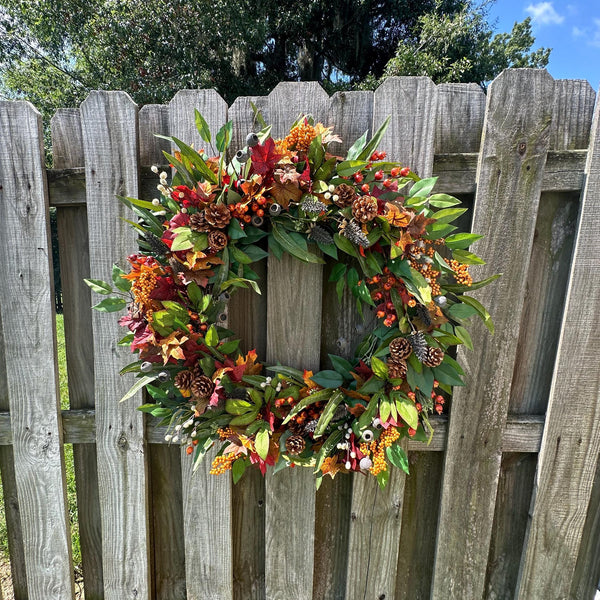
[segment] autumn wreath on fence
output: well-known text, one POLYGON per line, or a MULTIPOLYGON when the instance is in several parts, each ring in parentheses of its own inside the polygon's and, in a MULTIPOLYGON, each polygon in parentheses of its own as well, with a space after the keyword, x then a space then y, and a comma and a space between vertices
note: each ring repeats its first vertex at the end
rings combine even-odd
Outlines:
POLYGON ((138 408, 168 424, 167 441, 184 444, 197 466, 215 442, 221 445, 210 472, 219 475, 231 469, 236 482, 250 464, 265 472, 268 464, 280 469, 299 464, 313 469, 319 486, 323 476, 352 471, 371 472, 384 487, 389 478, 388 463, 408 472, 407 456, 400 443, 406 437, 428 442, 433 432, 427 417, 441 411, 454 385, 463 385, 461 368, 447 350, 460 343, 472 348, 465 323, 476 314, 494 331, 487 309, 464 291, 477 289, 495 278, 473 283, 468 266, 484 262, 467 248, 482 236, 457 232, 452 222, 465 211, 454 196, 431 193, 437 178, 421 179, 407 167, 389 161, 377 148, 387 125, 387 120, 370 140, 365 132, 342 158, 328 152, 329 143, 340 140, 331 129, 302 115, 284 139, 274 139, 260 114, 256 115, 262 131, 248 134, 245 146, 228 162, 226 157, 232 136, 231 120, 213 138, 204 118, 196 111, 195 120, 201 137, 212 152, 198 151, 176 138, 168 138, 179 150, 165 154, 174 175, 160 172, 159 197, 151 201, 120 197, 138 216, 139 252, 128 257, 129 273, 115 265, 111 284, 100 280, 85 280, 95 292, 108 296, 93 308, 109 312, 129 308, 119 322, 131 331, 118 343, 129 346, 140 358, 122 371, 139 377, 125 399, 144 387, 153 401, 138 408), (358 311, 372 306, 378 322, 359 345, 353 361, 330 355, 333 368, 315 373, 282 365, 261 365, 255 352, 241 353, 233 332, 224 328, 226 302, 237 288, 249 286, 260 293, 252 264, 271 254, 280 259, 284 252, 308 263, 336 262, 330 273, 340 299, 346 287, 355 295, 358 311))

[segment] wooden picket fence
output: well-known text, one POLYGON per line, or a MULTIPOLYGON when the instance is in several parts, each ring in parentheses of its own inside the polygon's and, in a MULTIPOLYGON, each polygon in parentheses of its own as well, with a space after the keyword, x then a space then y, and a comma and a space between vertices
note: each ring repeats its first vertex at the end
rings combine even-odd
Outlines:
MULTIPOLYGON (((73 444, 86 600, 159 600, 456 599, 591 599, 600 576, 600 340, 597 327, 600 296, 600 110, 588 82, 552 79, 545 70, 508 70, 492 83, 486 95, 476 84, 434 84, 426 77, 390 78, 375 91, 328 94, 316 83, 280 83, 268 97, 239 98, 229 107, 214 90, 180 90, 169 104, 139 107, 123 92, 92 92, 79 109, 60 109, 51 122, 53 169, 45 170, 41 118, 33 106, 24 102, 0 102, 0 317, 0 457, 15 599, 49 600, 75 597, 65 486, 64 444, 73 444), (116 373, 132 359, 128 350, 114 345, 120 335, 115 316, 90 312, 92 301, 83 277, 103 278, 136 247, 136 234, 118 217, 127 215, 114 194, 154 198, 157 180, 148 167, 165 162, 160 151, 170 145, 152 134, 169 134, 203 148, 194 125, 194 107, 204 115, 213 130, 232 118, 236 150, 255 127, 251 99, 280 137, 302 111, 336 128, 345 142, 337 147, 340 154, 366 129, 392 118, 380 148, 424 177, 438 175, 440 190, 459 196, 474 210, 462 226, 487 236, 475 246, 488 265, 474 269, 477 280, 500 271, 501 280, 475 294, 491 311, 497 329, 493 338, 478 322, 472 329, 476 351, 458 350, 468 386, 455 389, 448 415, 438 418, 431 446, 409 442, 411 476, 394 471, 384 492, 371 477, 339 476, 315 491, 311 472, 298 468, 265 477, 248 472, 236 487, 227 476, 208 476, 209 461, 193 476, 189 457, 164 441, 164 432, 137 410, 141 396, 117 403, 132 381, 116 373), (57 208, 71 409, 60 412, 48 220, 49 205, 57 208)), ((288 257, 261 262, 263 296, 242 292, 230 302, 229 325, 267 360, 314 369, 327 365, 327 353, 349 356, 365 330, 348 296, 339 307, 326 266, 307 265, 288 257)))

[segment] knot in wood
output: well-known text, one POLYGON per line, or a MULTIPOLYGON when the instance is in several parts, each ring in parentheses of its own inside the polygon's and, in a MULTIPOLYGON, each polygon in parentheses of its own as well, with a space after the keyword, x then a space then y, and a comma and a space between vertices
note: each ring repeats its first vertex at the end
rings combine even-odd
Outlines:
POLYGON ((128 448, 128 441, 126 435, 123 433, 121 433, 117 441, 118 448, 124 451, 128 448))
POLYGON ((526 142, 522 141, 518 143, 517 150, 519 154, 519 155, 523 156, 525 154, 527 147, 526 142))

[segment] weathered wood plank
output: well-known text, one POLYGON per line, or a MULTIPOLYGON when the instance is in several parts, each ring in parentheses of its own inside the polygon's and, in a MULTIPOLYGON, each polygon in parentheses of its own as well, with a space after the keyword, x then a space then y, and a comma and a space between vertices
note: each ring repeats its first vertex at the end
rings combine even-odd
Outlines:
POLYGON ((484 121, 485 105, 485 94, 482 88, 477 84, 444 83, 437 86, 438 96, 435 142, 434 150, 436 154, 449 153, 479 152, 484 121))
POLYGON ((0 158, 0 215, 5 231, 0 238, 0 273, 3 284, 0 288, 5 355, 6 381, 10 409, 16 484, 23 539, 29 599, 70 599, 74 592, 62 438, 56 352, 56 331, 53 307, 52 272, 46 180, 45 174, 41 115, 27 102, 0 102, 0 125, 6 150, 0 158))
MULTIPOLYGON (((192 473, 192 461, 182 448, 183 524, 185 543, 186 585, 189 600, 209 599, 226 600, 232 597, 232 560, 231 515, 229 510, 217 510, 216 507, 229 507, 231 502, 231 481, 229 477, 216 477, 209 474, 213 454, 207 456, 196 472, 192 473), (198 498, 203 498, 203 505, 216 508, 206 512, 200 520, 198 517, 198 498)), ((195 127, 194 109, 198 109, 206 120, 211 130, 213 140, 218 130, 227 121, 227 103, 213 90, 183 90, 176 94, 169 104, 169 134, 199 149, 205 148, 208 153, 216 154, 214 148, 202 141, 195 127)))
MULTIPOLYGON (((115 377, 120 369, 131 361, 130 350, 115 345, 120 333, 114 314, 94 311, 92 317, 99 495, 102 530, 102 554, 105 597, 109 600, 145 599, 150 597, 147 469, 145 448, 143 415, 135 409, 142 403, 141 392, 124 402, 118 402, 132 384, 132 379, 115 377)), ((87 208, 90 254, 90 276, 96 279, 109 279, 113 262, 125 267, 124 258, 136 249, 136 233, 120 217, 133 218, 115 198, 115 194, 136 197, 138 192, 138 144, 137 107, 124 92, 92 92, 80 107, 87 183, 87 208)))
MULTIPOLYGON (((258 469, 249 469, 238 483, 232 487, 233 586, 234 598, 238 600, 265 600, 265 485, 263 476, 258 469)), ((267 288, 267 265, 264 259, 251 267, 260 277, 259 285, 263 294, 259 295, 250 289, 239 289, 232 297, 228 307, 228 327, 242 339, 241 347, 243 351, 256 350, 260 361, 266 358, 267 288)), ((228 116, 233 122, 232 153, 245 146, 247 134, 260 129, 260 125, 256 122, 250 101, 256 105, 265 119, 268 101, 267 97, 240 97, 229 107, 228 116)))
MULTIPOLYGON (((395 591, 401 528, 405 475, 394 467, 386 490, 380 491, 373 477, 354 477, 349 543, 353 550, 349 557, 346 595, 349 600, 367 597, 392 597, 395 591)), ((391 114, 390 124, 380 143, 380 149, 386 151, 388 159, 398 161, 408 166, 422 177, 431 176, 433 166, 435 126, 437 106, 437 88, 428 77, 393 77, 388 79, 375 91, 373 110, 373 132, 391 114)))
POLYGON ((489 309, 496 324, 496 334, 492 340, 481 322, 473 322, 471 332, 477 352, 458 351, 458 358, 465 370, 466 388, 455 388, 452 401, 439 524, 432 598, 482 598, 501 459, 501 435, 506 418, 516 354, 516 344, 525 291, 528 258, 530 254, 548 144, 552 114, 553 80, 545 71, 518 69, 503 72, 491 85, 488 93, 484 131, 477 175, 478 185, 473 218, 473 231, 487 236, 478 242, 476 251, 488 260, 484 276, 497 272, 504 273, 499 282, 478 292, 478 298, 489 309), (466 456, 469 461, 469 469, 463 468, 466 456))
MULTIPOLYGON (((275 476, 268 472, 266 480, 266 526, 265 575, 266 597, 275 600, 283 599, 304 600, 312 598, 314 562, 315 493, 314 476, 309 469, 283 470, 275 476)), ((268 258, 268 276, 267 361, 273 363, 277 361, 294 367, 318 370, 321 327, 322 266, 313 264, 305 264, 285 254, 281 261, 272 256, 268 258)), ((317 121, 327 119, 329 98, 319 84, 314 82, 294 83, 279 83, 268 97, 268 113, 274 137, 286 136, 291 125, 300 114, 312 114, 317 121)))
POLYGON ((590 141, 585 187, 582 195, 579 224, 564 314, 541 451, 539 456, 531 517, 519 579, 518 598, 566 597, 570 592, 600 450, 600 402, 594 401, 600 397, 600 371, 589 366, 597 363, 600 341, 595 329, 594 317, 600 309, 600 288, 593 281, 600 268, 600 257, 596 248, 600 219, 600 206, 597 200, 600 194, 600 106, 597 106, 590 141), (567 419, 579 425, 572 428, 563 426, 567 419), (569 400, 576 397, 590 400, 574 403, 569 400))
POLYGON ((555 95, 554 108, 550 138, 550 148, 557 150, 564 150, 587 149, 589 144, 591 126, 593 117, 596 94, 590 84, 585 80, 564 79, 555 81, 555 95))
MULTIPOLYGON (((352 477, 339 476, 334 479, 325 477, 316 495, 315 524, 315 565, 313 599, 341 599, 345 597, 352 490, 352 477)), ((367 331, 369 331, 375 320, 371 311, 365 311, 366 322, 361 319, 356 307, 356 300, 349 289, 345 289, 340 304, 335 289, 335 282, 329 282, 329 276, 334 263, 328 262, 324 269, 321 333, 321 369, 332 369, 328 354, 334 354, 349 359, 353 357, 356 348, 367 331)), ((342 143, 331 144, 330 148, 333 154, 344 155, 357 138, 372 127, 373 92, 340 92, 331 97, 326 125, 334 126, 334 130, 342 139, 342 143)))
MULTIPOLYGON (((14 467, 14 454, 11 446, 0 446, 0 473, 2 481, 4 512, 6 524, 13 590, 15 600, 27 600, 27 582, 22 530, 14 467)), ((11 440, 7 443, 12 443, 12 433, 10 424, 9 407, 9 400, 4 352, 4 338, 2 326, 1 311, 0 313, 0 410, 5 411, 4 418, 0 423, 0 430, 4 430, 11 440)))
MULTIPOLYGON (((152 541, 151 546, 152 576, 155 600, 179 600, 186 595, 182 491, 180 450, 177 445, 153 445, 148 446, 149 486, 150 496, 152 541)), ((171 151, 168 141, 157 138, 154 134, 167 135, 169 130, 167 105, 145 105, 139 112, 139 135, 140 163, 148 165, 158 165, 165 161, 162 150, 171 151)), ((156 188, 160 177, 153 173, 153 198, 158 195, 156 188)))
MULTIPOLYGON (((91 291, 82 279, 90 277, 87 219, 86 206, 63 206, 57 213, 57 224, 63 298, 63 310, 70 407, 74 409, 94 408, 94 371, 92 337, 91 291)), ((102 553, 102 537, 98 485, 96 447, 92 444, 76 444, 73 448, 74 467, 76 482, 79 530, 85 593, 88 600, 95 600, 103 597, 102 553)), ((84 153, 79 109, 60 109, 51 120, 53 163, 54 168, 72 168, 84 164, 84 153)))

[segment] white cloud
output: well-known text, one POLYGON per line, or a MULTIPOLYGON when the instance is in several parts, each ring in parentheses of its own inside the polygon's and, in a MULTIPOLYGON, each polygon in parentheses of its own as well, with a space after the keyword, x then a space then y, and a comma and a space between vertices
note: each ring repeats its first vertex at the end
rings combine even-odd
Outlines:
POLYGON ((533 22, 540 25, 561 24, 564 20, 564 16, 560 15, 553 6, 552 2, 538 2, 540 3, 528 5, 525 10, 532 18, 533 22))
POLYGON ((585 40, 586 45, 600 48, 600 18, 594 18, 592 27, 585 27, 581 28, 577 26, 573 26, 571 32, 573 37, 579 40, 585 40))
POLYGON ((600 47, 600 19, 595 18, 597 19, 594 19, 594 24, 595 28, 590 38, 588 43, 593 46, 598 47, 600 47))
POLYGON ((586 35, 586 31, 576 26, 573 26, 572 31, 572 33, 573 37, 578 38, 582 37, 586 35))

